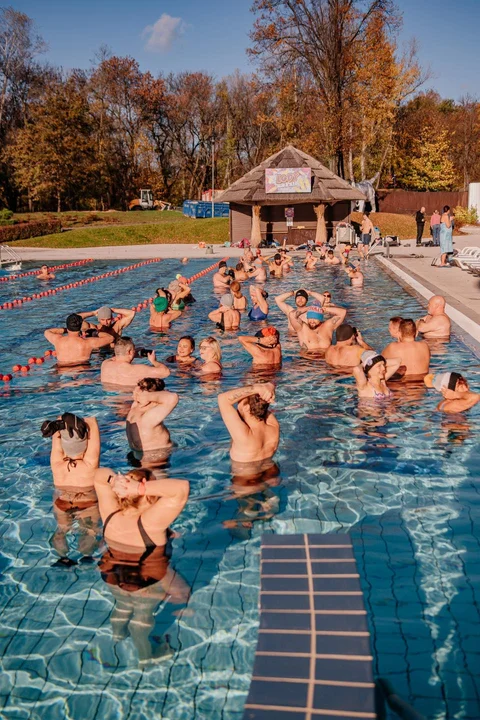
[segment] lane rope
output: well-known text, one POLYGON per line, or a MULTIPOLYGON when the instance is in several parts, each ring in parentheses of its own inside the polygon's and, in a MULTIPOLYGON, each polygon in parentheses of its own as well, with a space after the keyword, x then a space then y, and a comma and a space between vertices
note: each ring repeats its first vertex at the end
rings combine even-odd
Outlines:
MULTIPOLYGON (((73 267, 81 266, 94 261, 91 259, 85 259, 79 261, 53 266, 48 268, 48 272, 56 271, 73 267)), ((1 277, 0 282, 7 282, 12 280, 40 274, 41 270, 40 269, 17 274, 11 275, 7 277, 1 277)))

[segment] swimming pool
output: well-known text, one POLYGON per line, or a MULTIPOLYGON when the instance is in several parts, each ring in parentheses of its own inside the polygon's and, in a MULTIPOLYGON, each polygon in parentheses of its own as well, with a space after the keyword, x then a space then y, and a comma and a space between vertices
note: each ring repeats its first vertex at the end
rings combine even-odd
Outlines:
MULTIPOLYGON (((129 395, 105 392, 98 381, 98 359, 87 373, 60 375, 47 363, 2 391, 0 445, 2 473, 0 605, 2 609, 0 705, 3 718, 79 719, 160 717, 170 720, 240 720, 250 680, 258 627, 259 539, 262 532, 351 532, 371 626, 376 675, 389 678, 399 694, 430 718, 479 718, 480 510, 478 485, 480 412, 478 408, 461 418, 443 418, 434 410, 439 398, 419 385, 401 389, 390 407, 359 406, 350 376, 325 371, 325 365, 298 357, 298 344, 286 335, 286 320, 273 303, 273 295, 300 286, 331 290, 336 301, 349 307, 349 319, 363 331, 365 339, 380 350, 388 341, 387 318, 399 314, 416 317, 423 312, 417 300, 405 292, 373 262, 366 270, 366 290, 348 288, 343 271, 330 267, 308 274, 299 270, 285 280, 269 282, 272 321, 281 329, 284 363, 278 375, 276 411, 281 427, 281 443, 276 459, 281 471, 281 482, 256 494, 250 501, 232 494, 227 434, 216 407, 217 392, 255 379, 249 360, 232 334, 223 336, 224 376, 221 382, 201 383, 182 372, 166 381, 182 398, 167 423, 177 447, 171 458, 170 475, 191 481, 191 499, 177 522, 172 564, 192 590, 186 613, 175 615, 184 605, 159 605, 153 634, 160 648, 166 636, 173 655, 159 664, 139 668, 138 651, 131 639, 113 641, 111 621, 113 595, 94 564, 79 564, 69 569, 52 567, 57 557, 49 542, 55 530, 48 442, 40 438, 40 422, 65 410, 98 417, 102 436, 102 465, 127 468, 124 421, 129 395)), ((209 262, 168 260, 2 313, 3 369, 48 347, 42 333, 45 326, 62 325, 66 314, 107 304, 130 307, 180 271, 192 276, 209 262)), ((148 330, 148 309, 138 315, 129 331, 139 345, 156 348, 159 359, 169 354, 180 336, 217 334, 205 316, 216 304, 209 275, 193 284, 198 301, 173 327, 168 337, 151 335, 148 330)), ((465 370, 474 387, 478 388, 479 361, 456 337, 445 351, 439 348, 431 361, 434 370, 465 370)), ((123 265, 101 263, 59 272, 55 286, 123 265)), ((0 286, 2 302, 39 285, 33 278, 0 286)), ((70 537, 71 557, 79 558, 77 538, 70 537)))

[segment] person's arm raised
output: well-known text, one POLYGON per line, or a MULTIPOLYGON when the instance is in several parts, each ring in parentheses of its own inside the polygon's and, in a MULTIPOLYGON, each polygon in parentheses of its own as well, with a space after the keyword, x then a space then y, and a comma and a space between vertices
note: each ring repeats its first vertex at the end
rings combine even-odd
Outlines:
POLYGON ((107 345, 111 344, 113 339, 109 333, 101 332, 97 337, 86 338, 85 342, 87 342, 89 346, 93 349, 98 349, 107 345))
POLYGON ((95 417, 86 417, 85 420, 89 430, 88 435, 88 445, 83 458, 86 464, 87 464, 94 468, 98 468, 99 464, 101 443, 98 423, 95 417))
POLYGON ((458 413, 466 411, 478 403, 480 399, 480 395, 476 393, 466 392, 462 398, 450 399, 445 399, 439 404, 438 409, 448 413, 458 413))
POLYGON ((294 296, 294 291, 288 291, 284 293, 275 297, 275 302, 281 311, 287 316, 295 309, 286 302, 287 299, 294 296))
POLYGON ((356 339, 358 345, 364 350, 373 350, 373 348, 364 341, 362 334, 358 329, 356 339))
POLYGON ((325 297, 320 293, 311 290, 307 290, 309 297, 312 297, 319 302, 322 307, 323 307, 325 301, 325 297))
POLYGON ((328 314, 332 316, 328 320, 333 322, 334 327, 343 323, 347 313, 347 309, 331 305, 328 305, 325 309, 328 314))
POLYGON ((209 313, 208 317, 211 321, 216 323, 221 322, 223 312, 222 314, 220 308, 209 313))
POLYGON ((386 372, 385 379, 387 380, 393 376, 397 372, 401 366, 401 362, 402 362, 401 358, 395 357, 386 359, 386 372))
POLYGON ((64 329, 62 328, 51 328, 44 331, 44 336, 51 344, 55 344, 55 342, 58 338, 59 336, 63 336, 64 334, 64 329))
POLYGON ((262 383, 238 388, 219 394, 217 399, 220 412, 223 420, 233 440, 238 440, 242 437, 246 437, 250 432, 247 424, 243 421, 234 405, 244 399, 257 394, 268 402, 271 402, 275 398, 274 387, 271 383, 262 383))
MULTIPOLYGON (((145 492, 146 497, 158 497, 157 501, 148 507, 142 512, 141 516, 144 521, 163 529, 167 529, 175 520, 179 515, 187 502, 189 496, 190 486, 188 480, 176 479, 163 479, 159 480, 152 480, 144 484, 145 492)), ((135 484, 139 487, 139 482, 135 484)))
POLYGON ((154 350, 152 350, 147 357, 153 369, 149 369, 148 372, 149 376, 159 378, 167 378, 170 374, 170 370, 162 363, 156 360, 156 355, 154 350))
POLYGON ((115 476, 115 471, 109 468, 100 468, 95 472, 94 484, 99 504, 99 510, 103 522, 112 513, 120 509, 120 505, 117 496, 108 482, 108 479, 115 476))
POLYGON ((154 404, 154 407, 146 410, 144 417, 148 416, 149 420, 159 424, 172 412, 178 403, 179 397, 177 393, 166 390, 155 392, 142 391, 136 387, 134 396, 134 400, 137 400, 139 394, 144 395, 150 402, 154 404))
POLYGON ((116 314, 122 316, 114 323, 118 326, 118 330, 123 329, 130 325, 134 318, 136 314, 136 310, 120 308, 111 308, 112 312, 116 314))
POLYGON ((362 366, 361 364, 353 367, 353 375, 355 379, 357 387, 360 391, 366 387, 368 381, 362 366))
POLYGON ((253 348, 257 343, 258 339, 254 336, 239 336, 238 339, 246 351, 253 355, 254 351, 253 348))

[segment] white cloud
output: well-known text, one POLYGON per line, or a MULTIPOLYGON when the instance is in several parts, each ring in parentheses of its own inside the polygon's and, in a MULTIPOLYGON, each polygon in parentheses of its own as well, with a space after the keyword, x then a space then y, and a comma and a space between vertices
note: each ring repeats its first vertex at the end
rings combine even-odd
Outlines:
POLYGON ((164 12, 157 21, 152 25, 147 26, 143 31, 142 37, 149 37, 144 49, 154 52, 165 52, 169 50, 176 39, 185 32, 186 25, 182 19, 178 17, 172 17, 164 12))

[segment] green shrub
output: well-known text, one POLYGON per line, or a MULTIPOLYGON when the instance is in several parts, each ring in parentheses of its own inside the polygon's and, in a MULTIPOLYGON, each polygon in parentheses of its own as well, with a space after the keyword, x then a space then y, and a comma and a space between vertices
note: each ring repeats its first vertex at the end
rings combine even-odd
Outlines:
POLYGON ((60 220, 51 220, 49 221, 44 221, 25 223, 7 227, 0 227, 0 243, 5 243, 47 235, 54 233, 60 232, 61 228, 61 224, 60 220))
POLYGON ((0 221, 6 221, 11 220, 13 216, 13 212, 7 208, 3 208, 5 209, 0 210, 0 221))
POLYGON ((479 219, 477 209, 474 207, 466 208, 461 206, 457 206, 454 210, 455 218, 455 227, 459 227, 465 225, 473 225, 477 223, 479 219))

